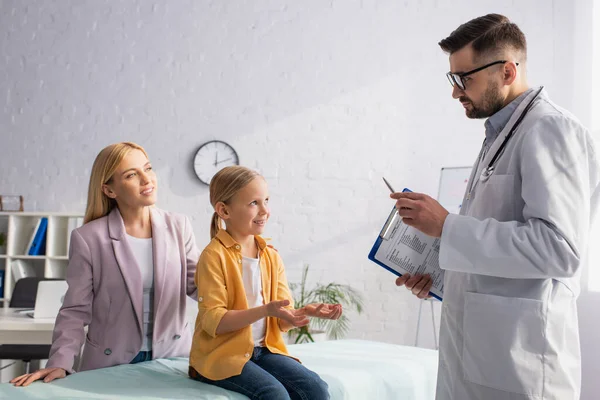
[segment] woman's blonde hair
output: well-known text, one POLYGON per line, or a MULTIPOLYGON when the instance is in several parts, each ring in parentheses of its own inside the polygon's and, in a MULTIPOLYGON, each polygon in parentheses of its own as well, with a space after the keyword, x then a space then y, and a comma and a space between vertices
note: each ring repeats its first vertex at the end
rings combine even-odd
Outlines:
POLYGON ((87 206, 84 218, 84 224, 107 215, 116 205, 116 201, 106 196, 102 189, 102 185, 110 183, 116 170, 123 159, 128 155, 131 150, 141 150, 147 158, 147 152, 140 146, 131 142, 122 142, 108 145, 97 155, 92 168, 88 190, 87 206))
MULTIPOLYGON (((235 194, 246 186, 254 179, 261 176, 259 173, 243 166, 230 166, 224 168, 214 175, 211 180, 209 188, 211 205, 214 207, 220 202, 227 204, 235 194)), ((210 231, 211 239, 215 237, 221 228, 221 219, 215 210, 212 217, 210 231)))

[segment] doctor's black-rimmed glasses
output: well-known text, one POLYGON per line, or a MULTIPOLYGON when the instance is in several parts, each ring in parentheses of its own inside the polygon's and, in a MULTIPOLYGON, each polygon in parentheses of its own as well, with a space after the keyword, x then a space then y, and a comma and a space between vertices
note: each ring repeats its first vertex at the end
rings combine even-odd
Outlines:
MULTIPOLYGON (((494 65, 501 64, 508 62, 508 60, 498 60, 472 70, 466 72, 460 73, 456 73, 448 72, 446 75, 452 87, 457 86, 462 90, 465 90, 465 85, 462 78, 480 71, 494 65)), ((514 63, 518 66, 520 63, 514 63)))

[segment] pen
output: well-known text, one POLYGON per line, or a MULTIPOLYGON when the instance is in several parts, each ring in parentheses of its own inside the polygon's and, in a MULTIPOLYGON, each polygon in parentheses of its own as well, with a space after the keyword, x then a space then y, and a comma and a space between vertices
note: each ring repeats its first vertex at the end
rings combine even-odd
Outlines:
POLYGON ((384 182, 391 192, 391 193, 395 193, 394 189, 392 187, 388 181, 383 177, 382 177, 384 182))
MULTIPOLYGON (((395 230, 391 228, 395 226, 396 226, 397 218, 399 217, 399 213, 395 209, 391 214, 383 228, 381 237, 385 240, 389 240, 389 234, 395 230)), ((383 177, 382 177, 384 182, 391 192, 391 193, 395 193, 394 189, 392 187, 388 181, 383 177)))

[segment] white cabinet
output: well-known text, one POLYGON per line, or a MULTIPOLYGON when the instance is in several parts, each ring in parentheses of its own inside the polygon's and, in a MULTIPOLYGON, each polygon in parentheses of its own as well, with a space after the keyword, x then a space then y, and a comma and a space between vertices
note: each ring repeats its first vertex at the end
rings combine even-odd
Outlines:
POLYGON ((0 246, 0 270, 4 270, 3 289, 3 294, 0 299, 7 308, 15 282, 15 273, 51 278, 64 278, 66 274, 66 269, 68 262, 68 250, 71 230, 83 224, 83 215, 75 213, 29 212, 0 212, 0 232, 6 233, 6 246, 0 246), (45 251, 38 255, 28 255, 30 242, 38 223, 43 218, 47 218, 47 226, 45 242, 45 251))

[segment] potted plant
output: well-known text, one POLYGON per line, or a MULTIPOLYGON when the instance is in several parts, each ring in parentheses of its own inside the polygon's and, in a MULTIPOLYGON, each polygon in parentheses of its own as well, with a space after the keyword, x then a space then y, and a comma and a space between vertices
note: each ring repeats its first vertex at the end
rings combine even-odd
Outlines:
POLYGON ((294 283, 289 284, 294 300, 294 306, 297 310, 311 303, 319 303, 340 304, 343 306, 344 312, 340 318, 336 320, 332 320, 313 318, 309 324, 302 327, 291 329, 288 333, 288 341, 291 343, 306 343, 315 341, 315 334, 321 332, 330 339, 340 339, 346 335, 350 326, 350 322, 346 312, 354 310, 359 314, 363 311, 363 299, 361 293, 350 286, 336 283, 330 283, 326 284, 318 283, 311 289, 306 288, 306 280, 309 268, 309 265, 305 265, 303 271, 300 284, 294 283))

